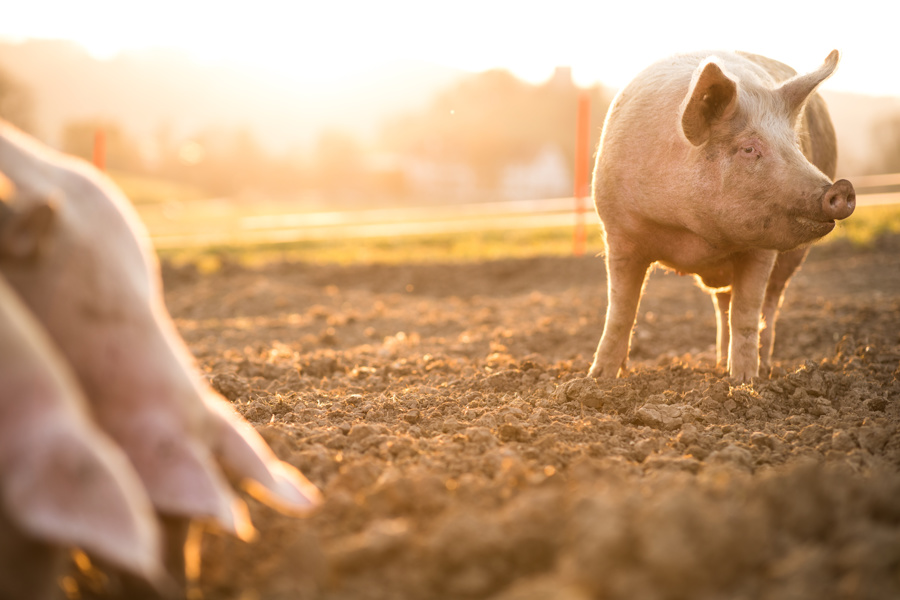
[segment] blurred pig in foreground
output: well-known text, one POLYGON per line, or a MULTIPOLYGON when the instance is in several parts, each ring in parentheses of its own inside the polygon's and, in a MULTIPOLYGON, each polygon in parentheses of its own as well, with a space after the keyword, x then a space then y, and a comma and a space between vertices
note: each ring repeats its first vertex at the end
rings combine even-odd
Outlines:
POLYGON ((112 183, 86 163, 50 150, 6 123, 0 122, 0 170, 16 188, 0 217, 0 271, 41 322, 73 368, 97 421, 129 457, 158 513, 173 520, 165 523, 169 537, 185 537, 186 529, 178 524, 190 519, 212 522, 245 539, 254 534, 245 508, 228 483, 240 485, 253 496, 282 511, 302 515, 320 501, 319 491, 295 468, 277 459, 256 431, 201 378, 164 305, 158 263, 147 236, 130 205, 112 183))
POLYGON ((0 598, 50 599, 63 568, 66 547, 74 546, 145 579, 155 582, 162 574, 159 531, 154 511, 134 470, 120 449, 90 420, 87 405, 70 370, 45 333, 0 276, 0 598))
POLYGON ((855 208, 855 192, 847 180, 834 181, 837 160, 835 135, 825 103, 814 90, 837 69, 839 53, 834 50, 819 69, 800 76, 780 62, 753 54, 729 52, 684 54, 660 61, 643 71, 619 93, 608 111, 599 147, 593 181, 594 202, 604 228, 608 277, 608 309, 603 333, 589 374, 594 377, 615 378, 624 366, 647 271, 654 262, 695 277, 713 295, 718 317, 717 349, 720 363, 726 363, 732 381, 745 382, 770 369, 776 316, 788 281, 805 257, 809 244, 833 230, 836 220, 847 218, 855 208))

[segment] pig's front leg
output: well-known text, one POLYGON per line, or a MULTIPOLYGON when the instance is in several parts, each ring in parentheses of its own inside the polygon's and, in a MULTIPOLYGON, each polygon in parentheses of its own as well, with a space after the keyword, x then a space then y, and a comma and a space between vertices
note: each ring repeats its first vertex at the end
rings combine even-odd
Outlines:
POLYGON ((647 272, 651 262, 643 257, 630 245, 617 245, 608 239, 607 244, 608 302, 605 326, 588 375, 598 378, 615 378, 625 365, 629 350, 631 335, 647 272))
POLYGON ((784 292, 791 278, 805 258, 809 250, 808 246, 787 252, 779 253, 769 278, 762 310, 762 319, 763 323, 760 335, 760 375, 768 375, 771 369, 771 359, 774 345, 775 327, 784 292))
POLYGON ((760 322, 763 302, 768 280, 774 264, 777 252, 765 250, 753 250, 742 254, 734 259, 734 273, 730 319, 729 373, 733 382, 738 383, 748 382, 758 375, 759 365, 760 322))

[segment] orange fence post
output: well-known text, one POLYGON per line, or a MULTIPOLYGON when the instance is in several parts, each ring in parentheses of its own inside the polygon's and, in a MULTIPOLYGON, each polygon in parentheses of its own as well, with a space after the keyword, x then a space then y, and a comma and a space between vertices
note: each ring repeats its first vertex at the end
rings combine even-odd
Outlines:
POLYGON ((589 92, 581 90, 578 96, 576 127, 576 140, 574 174, 575 226, 573 237, 573 253, 577 256, 581 256, 585 253, 586 239, 586 228, 585 221, 586 199, 589 194, 590 127, 591 109, 591 101, 589 92))
POLYGON ((98 169, 103 170, 105 169, 106 150, 106 138, 104 129, 101 127, 97 127, 94 134, 93 155, 93 163, 98 169))

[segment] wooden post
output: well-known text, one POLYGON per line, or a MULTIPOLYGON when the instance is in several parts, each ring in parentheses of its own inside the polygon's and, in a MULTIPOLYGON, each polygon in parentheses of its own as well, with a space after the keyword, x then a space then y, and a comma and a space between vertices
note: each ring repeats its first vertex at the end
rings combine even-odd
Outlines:
POLYGON ((577 256, 581 256, 585 253, 586 241, 586 229, 585 220, 586 204, 589 193, 590 129, 591 103, 589 91, 581 90, 578 96, 576 127, 576 139, 574 173, 575 227, 573 235, 573 253, 577 256))
POLYGON ((105 170, 106 148, 106 138, 104 129, 101 127, 97 127, 94 134, 93 155, 93 163, 100 171, 105 170))

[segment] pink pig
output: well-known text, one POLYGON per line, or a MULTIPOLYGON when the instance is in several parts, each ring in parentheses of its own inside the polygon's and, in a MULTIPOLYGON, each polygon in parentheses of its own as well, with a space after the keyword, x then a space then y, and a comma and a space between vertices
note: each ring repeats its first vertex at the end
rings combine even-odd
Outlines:
POLYGON ((847 218, 855 208, 855 192, 848 180, 833 181, 837 161, 835 134, 824 102, 814 90, 836 69, 840 55, 834 50, 819 69, 800 76, 783 63, 756 55, 731 52, 702 52, 674 56, 649 66, 619 93, 609 110, 603 129, 593 179, 594 201, 604 229, 608 278, 608 309, 603 333, 589 375, 602 378, 616 377, 626 364, 632 331, 647 272, 654 263, 694 276, 713 295, 718 317, 717 351, 720 363, 726 363, 732 381, 745 382, 770 369, 775 322, 787 283, 806 255, 809 244, 833 230, 836 220, 847 218))
POLYGON ((0 281, 0 598, 42 598, 52 590, 64 556, 62 548, 75 546, 147 580, 158 580, 163 572, 160 560, 160 533, 153 509, 141 483, 124 453, 91 421, 87 405, 72 374, 48 337, 1 276, 0 281))
MULTIPOLYGON (((109 181, 89 165, 51 150, 7 124, 0 123, 0 168, 16 189, 0 218, 0 270, 48 332, 74 370, 100 427, 123 449, 139 475, 156 510, 165 517, 212 521, 245 539, 254 533, 244 506, 234 494, 228 481, 240 484, 254 496, 285 512, 302 514, 320 502, 319 492, 298 470, 277 459, 256 431, 209 387, 196 368, 163 303, 159 266, 144 230, 129 203, 109 181)), ((185 536, 186 528, 166 526, 170 536, 185 536)))

